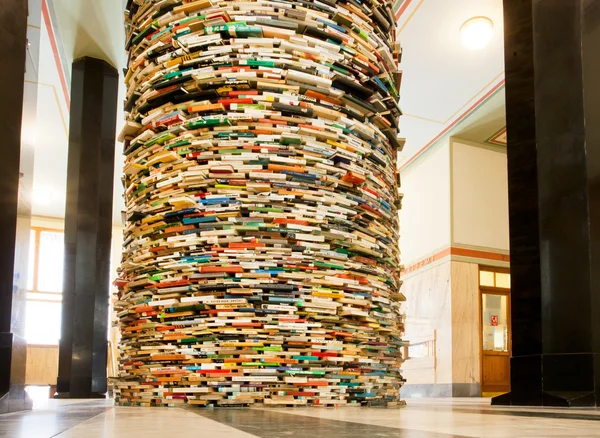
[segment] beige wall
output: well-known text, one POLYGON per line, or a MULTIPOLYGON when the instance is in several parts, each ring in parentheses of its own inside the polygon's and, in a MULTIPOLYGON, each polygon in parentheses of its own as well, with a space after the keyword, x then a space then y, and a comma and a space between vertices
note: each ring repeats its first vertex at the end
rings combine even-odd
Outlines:
POLYGON ((479 286, 478 281, 479 269, 477 264, 451 261, 451 271, 452 343, 452 383, 481 383, 480 366, 481 356, 480 349, 479 286))
POLYGON ((55 345, 27 345, 26 385, 56 385, 58 370, 58 360, 59 348, 55 345))
POLYGON ((507 160, 505 147, 486 145, 451 138, 451 150, 452 234, 452 243, 466 246, 505 250, 509 250, 508 199, 507 160))
POLYGON ((438 263, 432 264, 404 278, 403 292, 407 298, 406 307, 406 329, 405 338, 413 345, 431 340, 435 340, 435 351, 432 357, 410 359, 403 366, 404 376, 409 384, 480 384, 479 303, 478 274, 478 264, 454 261, 447 258, 438 263))
POLYGON ((449 144, 446 139, 428 151, 409 167, 401 172, 402 190, 404 194, 400 215, 401 233, 400 246, 402 254, 402 264, 408 265, 450 244, 450 159, 449 144))

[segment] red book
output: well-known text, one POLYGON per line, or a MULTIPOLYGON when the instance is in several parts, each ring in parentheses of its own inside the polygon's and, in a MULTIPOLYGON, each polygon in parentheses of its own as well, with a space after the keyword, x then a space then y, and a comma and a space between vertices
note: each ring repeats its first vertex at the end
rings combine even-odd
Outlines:
POLYGON ((232 98, 230 99, 222 99, 218 100, 218 103, 222 103, 225 107, 229 108, 229 107, 232 103, 247 104, 252 104, 254 99, 250 98, 232 98))
POLYGON ((314 352, 310 355, 317 357, 338 357, 338 355, 337 353, 325 352, 314 352))
POLYGON ((215 369, 211 370, 207 369, 205 370, 196 370, 196 373, 201 374, 231 374, 231 370, 227 369, 215 369))
POLYGON ((227 95, 231 97, 233 97, 243 95, 258 95, 258 90, 236 90, 232 91, 229 91, 227 95))

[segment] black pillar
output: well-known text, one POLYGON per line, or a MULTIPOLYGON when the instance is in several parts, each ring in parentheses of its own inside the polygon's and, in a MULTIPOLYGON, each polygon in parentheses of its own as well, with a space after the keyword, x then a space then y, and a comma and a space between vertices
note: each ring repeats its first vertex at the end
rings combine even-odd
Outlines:
POLYGON ((103 60, 85 57, 75 61, 72 68, 70 121, 65 224, 65 259, 61 334, 59 356, 59 372, 57 390, 60 397, 85 398, 100 396, 107 392, 107 341, 110 273, 110 254, 111 242, 116 119, 118 86, 118 71, 103 60))
POLYGON ((513 355, 511 362, 511 393, 493 399, 493 404, 567 406, 592 406, 600 404, 600 88, 600 64, 598 54, 600 43, 600 0, 504 0, 506 90, 512 294, 511 298, 513 355))
POLYGON ((15 260, 21 259, 15 250, 21 246, 17 239, 17 219, 19 199, 21 150, 21 135, 26 53, 27 17, 28 3, 22 0, 3 0, 0 4, 0 39, 3 45, 0 55, 0 82, 0 130, 2 137, 0 168, 0 413, 30 408, 29 401, 24 390, 26 347, 24 339, 24 291, 21 285, 22 265, 15 266, 15 260))

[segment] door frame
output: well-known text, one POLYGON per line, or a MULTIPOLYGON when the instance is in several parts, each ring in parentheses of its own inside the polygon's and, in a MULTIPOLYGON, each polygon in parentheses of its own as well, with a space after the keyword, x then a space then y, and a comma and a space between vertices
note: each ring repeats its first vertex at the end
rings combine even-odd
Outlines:
POLYGON ((507 316, 508 338, 508 353, 509 361, 512 356, 512 331, 511 308, 511 289, 499 288, 480 285, 480 271, 510 274, 510 269, 506 268, 483 265, 478 265, 478 275, 477 279, 479 292, 478 297, 479 342, 480 360, 480 393, 483 393, 483 382, 484 371, 483 367, 484 363, 483 336, 483 310, 482 308, 483 302, 482 298, 484 293, 489 294, 507 296, 507 316))

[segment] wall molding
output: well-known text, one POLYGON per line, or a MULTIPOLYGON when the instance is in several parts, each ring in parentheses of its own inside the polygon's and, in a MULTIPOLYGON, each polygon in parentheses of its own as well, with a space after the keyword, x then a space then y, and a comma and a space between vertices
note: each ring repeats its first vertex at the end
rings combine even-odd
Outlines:
POLYGON ((66 62, 64 54, 60 51, 59 44, 62 48, 62 41, 60 37, 56 23, 56 19, 54 15, 53 5, 46 0, 42 0, 42 17, 44 21, 52 50, 58 73, 68 112, 70 109, 70 80, 67 76, 66 71, 69 67, 66 62))
POLYGON ((415 262, 405 266, 401 273, 401 277, 405 278, 436 262, 439 262, 445 259, 450 259, 447 261, 467 261, 467 262, 493 266, 509 266, 510 262, 510 256, 509 251, 495 248, 489 248, 465 245, 452 245, 441 249, 430 255, 419 259, 415 262))
MULTIPOLYGON (((466 119, 471 115, 482 105, 490 99, 497 93, 504 88, 505 83, 505 79, 503 78, 479 99, 445 128, 435 137, 428 143, 419 150, 410 158, 403 163, 400 167, 400 171, 403 171, 428 149, 438 141, 448 134, 452 135, 451 129, 466 119)), ((499 76, 500 76, 505 72, 501 72, 499 76)))
POLYGON ((500 145, 506 147, 507 145, 507 130, 506 126, 500 130, 486 140, 486 143, 497 145, 500 145))
POLYGON ((507 150, 506 146, 502 146, 497 144, 481 143, 469 140, 463 139, 458 136, 451 136, 450 140, 452 147, 455 142, 467 146, 483 149, 499 153, 506 155, 507 154, 507 150))

